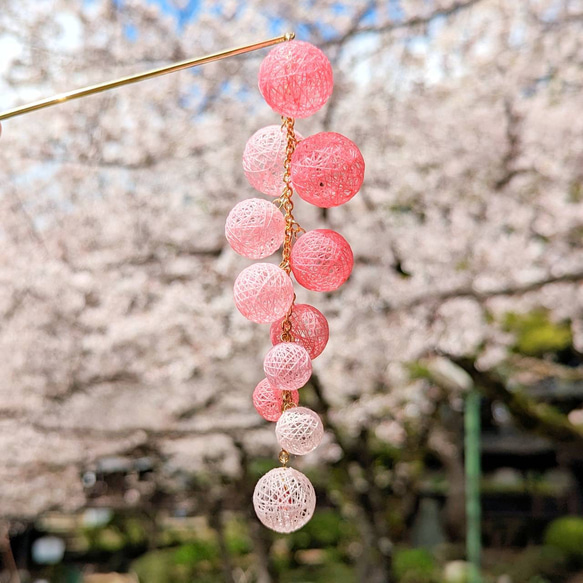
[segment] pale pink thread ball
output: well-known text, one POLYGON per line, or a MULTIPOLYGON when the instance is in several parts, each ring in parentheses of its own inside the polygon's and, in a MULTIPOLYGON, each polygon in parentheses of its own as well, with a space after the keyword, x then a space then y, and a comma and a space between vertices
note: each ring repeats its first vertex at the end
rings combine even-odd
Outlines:
MULTIPOLYGON (((254 407, 261 416, 268 421, 276 422, 282 414, 283 398, 283 391, 272 387, 267 379, 263 379, 254 389, 252 398, 254 407)), ((291 391, 291 396, 293 403, 297 405, 299 402, 299 391, 291 391)))
POLYGON ((244 269, 237 278, 234 285, 234 298, 236 306, 243 316, 256 323, 270 323, 284 316, 290 308, 294 295, 293 284, 290 277, 280 267, 266 263, 256 263, 244 269))
POLYGON ((318 414, 306 407, 297 407, 286 410, 280 417, 275 430, 277 439, 280 446, 287 451, 295 455, 304 455, 313 451, 321 442, 324 432, 323 424, 318 414))
POLYGON ((364 160, 359 149, 352 141, 338 133, 330 132, 322 132, 306 138, 297 146, 292 157, 291 166, 291 179, 298 194, 303 200, 322 208, 328 208, 338 206, 347 202, 357 193, 363 183, 365 166, 364 160))
POLYGON ((303 287, 315 291, 322 291, 326 292, 335 290, 347 280, 351 273, 354 261, 352 250, 346 240, 337 232, 326 229, 317 229, 306 233, 297 240, 292 249, 290 262, 293 273, 296 279, 303 287))
POLYGON ((316 496, 315 491, 309 479, 302 473, 292 468, 286 467, 279 467, 272 470, 260 478, 254 490, 253 501, 255 511, 260 521, 267 527, 279 533, 288 533, 296 531, 308 523, 314 513, 316 502, 316 496))
MULTIPOLYGON (((329 337, 329 328, 328 323, 324 315, 313 306, 306 304, 295 304, 292 309, 292 312, 289 318, 291 325, 291 333, 294 341, 304 347, 312 360, 321 354, 327 344, 329 337)), ((272 344, 275 345, 281 343, 282 327, 283 317, 271 325, 270 335, 272 344)))
POLYGON ((243 256, 253 259, 260 259, 271 255, 280 247, 284 240, 285 220, 280 210, 271 202, 256 197, 239 202, 230 212, 226 220, 225 233, 227 239, 233 250, 243 256))
POLYGON ((333 87, 333 72, 329 61, 322 51, 312 44, 302 41, 288 41, 273 48, 262 62, 259 73, 259 88, 265 100, 272 109, 281 115, 294 118, 305 118, 317 112, 327 101, 332 93, 333 87))
POLYGON ((264 370, 269 383, 274 386, 284 390, 296 390, 304 386, 309 379, 312 373, 312 364, 307 350, 301 345, 291 342, 283 342, 272 347, 265 357, 264 364, 264 370))
MULTIPOLYGON (((243 156, 243 167, 245 175, 252 186, 259 191, 269 196, 278 197, 282 193, 283 187, 284 161, 286 156, 287 136, 285 129, 278 125, 271 125, 258 130, 247 142, 243 156)), ((302 136, 296 130, 295 135, 297 141, 303 140, 302 136)))

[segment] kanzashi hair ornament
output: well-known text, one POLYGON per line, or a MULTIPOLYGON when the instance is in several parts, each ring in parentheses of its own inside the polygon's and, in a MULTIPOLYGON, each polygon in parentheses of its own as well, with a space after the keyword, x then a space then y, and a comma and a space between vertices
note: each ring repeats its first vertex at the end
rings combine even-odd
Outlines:
POLYGON ((302 473, 287 466, 291 455, 306 455, 318 447, 324 435, 324 427, 318 413, 299 405, 301 388, 308 383, 312 373, 312 360, 321 354, 328 342, 329 328, 325 316, 312 305, 296 304, 291 275, 305 288, 316 291, 334 291, 347 280, 353 268, 353 254, 348 242, 337 232, 327 229, 318 229, 306 233, 294 218, 294 187, 305 201, 324 208, 338 206, 350 200, 360 188, 364 175, 364 161, 356 145, 343 135, 330 132, 317 134, 304 139, 295 131, 295 118, 304 118, 317 112, 327 101, 332 93, 333 77, 330 63, 320 49, 306 42, 292 40, 273 49, 262 63, 259 74, 259 89, 270 107, 282 116, 282 123, 261 128, 247 141, 243 156, 243 169, 250 184, 261 193, 277 198, 272 202, 254 198, 238 203, 228 216, 225 231, 227 239, 235 251, 249 258, 264 258, 283 244, 281 265, 258 263, 246 268, 235 281, 235 303, 241 314, 256 323, 271 322, 270 336, 273 346, 264 358, 265 377, 253 390, 253 406, 266 421, 276 422, 276 437, 281 449, 278 457, 282 467, 273 469, 263 476, 256 485, 253 501, 257 516, 264 525, 280 533, 292 532, 304 526, 313 515, 316 501, 315 491, 309 479, 302 473))
POLYGON ((226 237, 236 252, 250 259, 264 259, 282 246, 281 264, 256 263, 243 270, 234 283, 234 298, 236 306, 243 316, 256 323, 270 323, 273 348, 267 354, 264 364, 266 376, 253 391, 253 404, 260 415, 269 421, 276 422, 276 436, 282 448, 278 457, 282 467, 272 469, 258 481, 252 498, 256 514, 263 524, 277 532, 290 533, 304 526, 313 517, 316 501, 315 489, 304 474, 287 466, 291 454, 304 455, 317 448, 325 430, 318 415, 306 407, 299 407, 299 391, 309 380, 312 370, 311 361, 325 349, 329 334, 327 319, 313 306, 296 303, 291 273, 306 288, 318 291, 331 291, 343 284, 351 273, 353 261, 351 248, 340 234, 322 228, 306 234, 294 217, 293 186, 305 201, 323 208, 338 206, 350 200, 360 188, 364 175, 364 161, 356 145, 347 138, 335 133, 322 133, 303 139, 295 130, 295 118, 304 118, 314 114, 326 104, 333 91, 333 75, 330 63, 322 51, 309 43, 295 40, 292 32, 278 37, 165 66, 152 70, 82 88, 0 112, 0 121, 102 92, 275 45, 262 63, 259 74, 259 88, 268 105, 283 117, 281 126, 269 126, 256 132, 247 143, 243 160, 244 172, 251 185, 262 193, 276 198, 271 202, 256 198, 240 202, 229 214, 225 228, 226 237))

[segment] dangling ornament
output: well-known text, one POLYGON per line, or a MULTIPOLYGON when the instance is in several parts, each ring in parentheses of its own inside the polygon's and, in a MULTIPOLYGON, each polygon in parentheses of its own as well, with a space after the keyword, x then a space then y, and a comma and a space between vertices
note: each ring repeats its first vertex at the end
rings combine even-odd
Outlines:
POLYGON ((280 268, 274 265, 266 263, 256 263, 243 270, 236 279, 234 287, 234 297, 235 303, 241 314, 248 319, 257 323, 270 323, 282 317, 288 312, 294 297, 293 284, 288 274, 280 268))
POLYGON ((324 132, 311 136, 301 142, 296 149, 292 158, 291 169, 291 178, 298 195, 304 200, 319 207, 328 208, 341 205, 349 201, 359 190, 363 182, 365 165, 363 157, 358 148, 352 141, 340 134, 332 132, 324 132))
MULTIPOLYGON (((293 331, 293 341, 304 347, 312 360, 322 353, 329 339, 329 328, 327 320, 321 312, 311 305, 305 304, 296 304, 288 318, 290 326, 293 331)), ((278 344, 282 341, 281 337, 284 318, 272 323, 270 332, 272 345, 278 344)))
MULTIPOLYGON (((251 185, 260 192, 273 197, 279 197, 281 193, 284 173, 284 162, 286 157, 287 141, 287 134, 286 129, 278 125, 270 125, 259 130, 247 141, 243 156, 243 167, 246 177, 251 185)), ((298 142, 303 138, 296 132, 295 137, 298 142)))
POLYGON ((283 342, 274 346, 267 354, 264 361, 264 370, 266 377, 271 385, 286 390, 291 391, 296 390, 304 386, 308 381, 312 373, 312 364, 307 350, 302 346, 293 342, 283 342))
POLYGON ((259 88, 265 100, 274 111, 284 116, 292 118, 305 118, 317 112, 328 100, 333 91, 333 72, 329 61, 322 51, 310 43, 294 40, 272 49, 261 65, 259 73, 259 88))
POLYGON ((313 451, 320 443, 322 439, 324 431, 322 422, 317 414, 313 411, 305 407, 295 407, 284 411, 277 422, 276 429, 276 436, 279 444, 282 448, 290 453, 297 455, 304 455, 313 451))
POLYGON ((259 480, 254 490, 253 501, 257 516, 264 525, 279 533, 291 533, 303 527, 311 518, 315 509, 316 499, 314 488, 308 478, 297 470, 287 467, 272 469, 259 480))
POLYGON ((296 280, 304 287, 313 291, 327 292, 336 290, 347 280, 351 273, 354 261, 352 251, 348 243, 340 234, 328 229, 319 229, 308 232, 298 239, 291 252, 291 267, 296 280))
MULTIPOLYGON (((263 379, 256 387, 252 396, 254 407, 261 416, 268 421, 276 422, 281 417, 284 404, 284 391, 278 388, 273 388, 267 379, 263 379)), ((299 403, 299 391, 287 391, 291 395, 290 399, 294 406, 299 403)))
POLYGON ((284 238, 285 222, 283 216, 274 204, 262 199, 252 198, 240 202, 232 209, 227 218, 225 229, 226 238, 234 251, 243 256, 253 259, 262 259, 272 254, 282 245, 284 238))
POLYGON ((321 312, 308 304, 295 304, 291 272, 302 286, 315 291, 334 291, 348 279, 353 266, 353 253, 342 235, 327 229, 319 229, 306 233, 294 218, 293 188, 297 177, 299 194, 304 200, 325 208, 341 205, 354 196, 361 186, 364 172, 364 162, 358 149, 348 138, 334 133, 324 133, 299 141, 294 118, 307 117, 320 109, 332 94, 333 78, 330 62, 318 48, 302 41, 291 41, 274 48, 262 63, 259 74, 259 87, 268 105, 283 116, 281 126, 268 126, 256 132, 247 143, 243 157, 243 167, 250 184, 264 194, 278 197, 275 202, 283 214, 278 219, 270 202, 253 199, 237 204, 227 219, 226 234, 233 249, 246 257, 263 258, 278 248, 283 223, 282 260, 279 267, 266 263, 257 263, 245 269, 235 281, 235 304, 245 317, 259 323, 271 323, 270 335, 273 346, 264 359, 265 378, 253 390, 253 405, 264 419, 276 422, 276 436, 281 448, 279 459, 283 467, 272 469, 259 480, 254 491, 253 502, 257 516, 264 525, 278 532, 290 533, 304 526, 313 515, 316 500, 314 488, 306 476, 287 466, 291 454, 304 455, 314 450, 322 440, 324 429, 320 417, 310 409, 299 406, 299 391, 309 380, 312 373, 312 361, 325 349, 329 334, 328 322, 321 312))

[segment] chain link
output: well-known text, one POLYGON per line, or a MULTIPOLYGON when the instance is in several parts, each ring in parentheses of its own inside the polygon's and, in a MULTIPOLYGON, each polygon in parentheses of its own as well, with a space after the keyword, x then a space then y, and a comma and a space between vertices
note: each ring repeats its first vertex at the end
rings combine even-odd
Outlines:
MULTIPOLYGON (((295 219, 293 214, 294 204, 292 200, 293 190, 291 182, 291 160, 297 144, 294 127, 295 119, 287 117, 282 117, 282 129, 286 130, 287 141, 283 180, 284 184, 283 191, 277 202, 284 213, 285 225, 285 234, 282 255, 280 266, 289 275, 291 271, 290 259, 293 242, 304 230, 295 219)), ((290 319, 296 299, 295 293, 291 306, 283 320, 281 326, 282 331, 280 339, 284 342, 293 342, 292 325, 290 319)), ((296 406, 293 400, 291 391, 283 390, 282 412, 296 406)), ((285 466, 289 460, 289 453, 282 449, 279 456, 279 461, 285 466)))
POLYGON ((294 127, 296 121, 292 118, 286 117, 282 117, 282 128, 286 130, 287 141, 286 152, 286 157, 284 161, 284 174, 283 176, 284 188, 282 193, 278 200, 279 206, 284 212, 285 225, 285 235, 282 254, 282 260, 280 267, 290 274, 291 270, 290 261, 291 251, 294 239, 301 233, 305 231, 294 218, 293 214, 294 204, 292 200, 293 190, 291 183, 291 160, 297 144, 294 127))
POLYGON ((289 461, 290 455, 289 457, 289 452, 288 452, 284 449, 282 449, 279 454, 278 458, 283 467, 287 467, 286 466, 289 461))
MULTIPOLYGON (((285 228, 281 267, 289 275, 291 271, 290 259, 293 243, 298 234, 305 231, 295 219, 293 214, 294 204, 292 200, 293 190, 291 183, 291 161, 297 142, 294 126, 296 121, 292 118, 286 117, 282 117, 282 129, 285 129, 287 141, 286 150, 286 156, 284 162, 284 173, 283 177, 284 187, 281 195, 278 200, 280 208, 284 210, 285 228)), ((292 327, 290 319, 295 301, 296 297, 294 293, 294 298, 289 310, 283 320, 281 325, 282 329, 281 338, 282 342, 292 342, 294 339, 291 329, 292 327)))

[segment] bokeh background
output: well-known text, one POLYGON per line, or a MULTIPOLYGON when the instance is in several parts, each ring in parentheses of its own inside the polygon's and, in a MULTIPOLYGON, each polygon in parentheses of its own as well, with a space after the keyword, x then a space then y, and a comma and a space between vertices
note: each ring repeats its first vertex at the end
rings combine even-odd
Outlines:
POLYGON ((224 219, 234 203, 257 194, 246 182, 240 162, 246 141, 258 128, 281 121, 262 100, 256 85, 264 50, 5 121, 0 144, 0 540, 2 581, 189 583, 194 582, 337 582, 460 583, 479 580, 468 564, 481 558, 481 580, 494 583, 582 582, 583 578, 583 4, 580 0, 413 0, 268 2, 259 0, 3 0, 0 12, 0 110, 60 92, 293 31, 327 53, 335 73, 335 92, 324 110, 296 125, 304 137, 323 130, 341 132, 359 145, 367 163, 364 187, 349 204, 325 212, 298 202, 297 218, 306 229, 329 227, 342 233, 354 248, 356 264, 349 282, 333 295, 298 291, 298 301, 312 303, 330 320, 331 338, 301 396, 324 420, 327 435, 317 451, 291 463, 311 478, 318 493, 318 511, 309 525, 291 536, 278 536, 260 527, 250 501, 256 479, 278 463, 273 426, 258 417, 250 402, 269 343, 268 327, 247 322, 233 306, 232 283, 249 261, 237 256, 224 241, 224 219))

